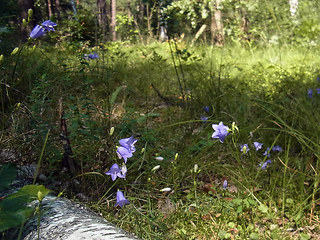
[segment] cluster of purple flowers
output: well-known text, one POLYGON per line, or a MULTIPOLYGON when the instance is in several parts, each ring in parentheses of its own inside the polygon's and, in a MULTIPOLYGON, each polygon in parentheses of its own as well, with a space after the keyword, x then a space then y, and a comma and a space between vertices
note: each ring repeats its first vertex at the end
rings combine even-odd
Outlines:
MULTIPOLYGON (((203 106, 203 110, 207 113, 209 113, 210 109, 210 107, 209 106, 205 106, 204 108, 203 106)), ((208 118, 207 116, 203 116, 203 115, 199 118, 204 122, 205 122, 209 119, 208 118)))
MULTIPOLYGON (((117 177, 125 179, 127 171, 127 168, 125 164, 127 163, 127 159, 132 157, 135 150, 136 150, 134 145, 137 141, 137 139, 134 139, 132 135, 130 138, 126 138, 122 139, 118 142, 122 145, 117 148, 117 154, 120 160, 122 158, 124 159, 124 163, 120 169, 119 165, 117 163, 113 164, 108 172, 106 172, 106 175, 110 175, 113 182, 114 181, 115 181, 117 177)), ((122 207, 126 204, 127 204, 131 203, 125 198, 123 193, 119 190, 117 192, 117 201, 115 205, 115 206, 119 206, 122 207)))
MULTIPOLYGON (((309 88, 311 89, 308 89, 307 93, 308 91, 308 97, 311 98, 312 98, 313 94, 313 89, 309 88)), ((316 91, 319 96, 320 94, 320 88, 316 88, 316 91)))
MULTIPOLYGON (((281 147, 279 146, 273 146, 270 150, 270 147, 267 147, 266 151, 263 154, 264 156, 271 157, 270 151, 276 151, 281 152, 283 151, 281 147)), ((259 168, 260 166, 262 170, 265 170, 267 168, 268 164, 270 164, 272 163, 271 160, 266 160, 268 161, 259 164, 259 168)), ((246 153, 250 150, 247 144, 245 144, 240 146, 240 151, 244 153, 246 153)), ((263 143, 255 142, 253 142, 253 144, 256 150, 257 151, 261 149, 262 149, 262 147, 263 143)))
MULTIPOLYGON (((212 138, 216 138, 220 140, 220 141, 222 144, 225 138, 225 137, 229 135, 230 131, 229 127, 224 125, 223 122, 218 123, 220 124, 212 124, 212 128, 216 131, 212 134, 212 138)), ((281 152, 283 151, 281 147, 279 146, 273 146, 271 150, 269 146, 263 154, 264 156, 271 157, 270 151, 276 151, 281 152)), ((240 145, 240 151, 244 153, 242 154, 247 154, 250 149, 247 143, 242 145, 240 145)), ((267 160, 266 162, 258 164, 264 171, 267 168, 268 164, 271 164, 271 160, 267 160)), ((253 145, 256 150, 257 151, 261 149, 262 149, 262 147, 263 143, 255 142, 253 142, 253 145)))
POLYGON ((31 37, 29 38, 35 39, 42 36, 43 35, 47 32, 54 31, 55 31, 54 27, 58 25, 50 20, 46 20, 40 25, 36 25, 32 31, 31 32, 29 36, 31 37))
POLYGON ((84 54, 84 59, 88 60, 90 59, 93 60, 91 59, 95 59, 99 58, 99 55, 95 52, 91 54, 84 54))

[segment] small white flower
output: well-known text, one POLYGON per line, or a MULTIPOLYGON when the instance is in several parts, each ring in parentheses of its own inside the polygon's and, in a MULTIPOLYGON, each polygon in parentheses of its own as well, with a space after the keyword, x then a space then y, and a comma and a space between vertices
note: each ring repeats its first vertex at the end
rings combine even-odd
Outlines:
POLYGON ((159 191, 163 192, 170 192, 171 190, 171 188, 167 187, 168 188, 164 188, 159 191))
POLYGON ((198 169, 198 165, 196 163, 194 166, 194 173, 197 173, 198 169))
POLYGON ((163 161, 165 159, 163 157, 159 156, 154 158, 159 161, 163 161))

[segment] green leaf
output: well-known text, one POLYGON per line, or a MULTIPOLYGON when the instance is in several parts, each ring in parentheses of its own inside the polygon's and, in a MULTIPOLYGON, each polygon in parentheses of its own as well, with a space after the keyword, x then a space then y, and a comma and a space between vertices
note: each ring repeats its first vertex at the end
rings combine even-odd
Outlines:
POLYGON ((258 208, 261 212, 266 213, 268 212, 268 207, 264 204, 260 204, 258 208))
POLYGON ((112 94, 110 98, 110 105, 112 106, 114 103, 119 93, 123 87, 121 86, 117 88, 112 94))
POLYGON ((300 236, 300 240, 309 240, 311 237, 308 235, 304 233, 301 233, 300 236))
POLYGON ((0 232, 7 230, 11 228, 19 226, 23 223, 31 216, 34 211, 34 209, 30 207, 26 206, 29 200, 27 196, 20 196, 13 199, 4 199, 0 201, 0 232))
POLYGON ((251 233, 250 235, 250 239, 256 240, 259 239, 259 234, 255 233, 251 233))
POLYGON ((42 185, 25 185, 27 186, 23 186, 19 191, 8 196, 7 199, 12 199, 21 197, 25 197, 29 199, 30 202, 34 200, 37 200, 37 197, 38 191, 41 191, 44 197, 51 191, 47 189, 42 185))
POLYGON ((219 230, 218 237, 222 239, 230 238, 231 234, 225 231, 226 230, 221 230, 220 232, 219 230))
POLYGON ((12 164, 7 164, 2 166, 1 165, 0 172, 0 191, 2 191, 8 187, 16 177, 17 173, 16 168, 16 166, 12 164))

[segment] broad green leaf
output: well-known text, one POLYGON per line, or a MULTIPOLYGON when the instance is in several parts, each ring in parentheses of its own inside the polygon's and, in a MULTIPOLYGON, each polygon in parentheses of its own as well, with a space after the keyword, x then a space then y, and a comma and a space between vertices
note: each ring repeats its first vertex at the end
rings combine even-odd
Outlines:
POLYGON ((308 234, 302 233, 300 235, 300 240, 309 240, 311 238, 308 234))
POLYGON ((123 87, 121 86, 117 88, 112 94, 110 98, 110 105, 112 106, 114 103, 119 93, 123 87))
POLYGON ((223 239, 230 238, 231 234, 224 230, 221 230, 221 232, 220 230, 218 234, 219 238, 223 239))
POLYGON ((258 208, 261 212, 266 213, 268 212, 268 207, 264 204, 260 204, 258 208))
POLYGON ((8 187, 16 177, 17 173, 15 165, 11 164, 7 164, 0 167, 0 191, 4 190, 4 189, 8 188, 8 187))
POLYGON ((30 199, 29 201, 37 200, 38 191, 41 191, 44 197, 51 191, 47 189, 42 185, 27 185, 19 189, 19 191, 8 196, 7 199, 13 199, 19 197, 26 197, 30 199))
POLYGON ((255 233, 251 233, 250 235, 250 239, 257 240, 259 239, 259 234, 255 233))

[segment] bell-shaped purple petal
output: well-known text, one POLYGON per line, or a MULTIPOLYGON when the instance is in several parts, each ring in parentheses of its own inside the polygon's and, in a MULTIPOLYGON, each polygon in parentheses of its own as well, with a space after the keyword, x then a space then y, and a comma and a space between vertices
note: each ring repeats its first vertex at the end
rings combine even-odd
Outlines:
POLYGON ((95 52, 93 54, 89 54, 88 57, 91 59, 95 59, 99 58, 98 54, 95 52))
POLYGON ((273 146, 272 149, 272 151, 277 151, 282 152, 283 151, 281 147, 279 146, 273 146))
POLYGON ((225 137, 229 135, 229 130, 228 132, 229 128, 227 126, 223 125, 223 122, 220 122, 218 126, 217 124, 212 124, 212 128, 216 131, 212 134, 212 138, 219 138, 220 142, 223 143, 223 142, 225 138, 225 137))
POLYGON ((36 25, 36 27, 34 27, 34 28, 31 32, 29 36, 34 39, 38 38, 39 37, 40 37, 46 33, 46 30, 42 27, 40 25, 36 25))
POLYGON ((134 145, 137 141, 137 139, 134 139, 132 135, 130 138, 125 138, 120 140, 119 142, 122 147, 126 148, 132 153, 134 153, 136 150, 134 145))
POLYGON ((244 144, 240 146, 240 151, 244 153, 245 154, 250 150, 248 146, 248 144, 244 144))
POLYGON ((312 98, 313 94, 313 90, 312 89, 308 89, 308 97, 311 98, 312 98))
POLYGON ((223 189, 226 189, 228 185, 228 181, 226 180, 224 180, 223 183, 223 189))
POLYGON ((120 146, 117 149, 117 154, 119 158, 119 159, 123 158, 125 162, 126 164, 127 162, 127 158, 131 158, 133 155, 131 151, 124 147, 120 146))
POLYGON ((119 190, 117 192, 117 201, 115 205, 115 207, 118 206, 122 207, 126 204, 130 204, 130 202, 125 198, 123 193, 119 190))
POLYGON ((270 157, 271 156, 270 152, 270 148, 269 146, 263 154, 265 156, 270 157))
POLYGON ((253 142, 253 144, 256 149, 257 152, 259 149, 263 149, 262 148, 263 143, 255 142, 253 142))
POLYGON ((47 20, 45 21, 41 24, 43 28, 45 28, 48 32, 52 31, 55 31, 54 27, 58 25, 50 20, 47 20))
POLYGON ((272 163, 271 160, 267 160, 266 162, 258 164, 260 165, 258 166, 260 166, 262 170, 265 170, 266 169, 268 165, 272 163))
POLYGON ((200 119, 204 122, 206 122, 208 119, 209 118, 205 116, 201 116, 200 119))
POLYGON ((112 181, 115 181, 117 177, 121 178, 125 178, 125 177, 122 173, 118 165, 119 164, 113 164, 108 172, 106 172, 106 175, 111 175, 111 176, 112 181))
POLYGON ((208 113, 210 109, 210 107, 209 106, 205 106, 204 108, 203 106, 203 110, 208 113))

